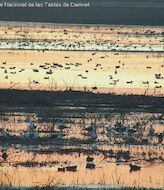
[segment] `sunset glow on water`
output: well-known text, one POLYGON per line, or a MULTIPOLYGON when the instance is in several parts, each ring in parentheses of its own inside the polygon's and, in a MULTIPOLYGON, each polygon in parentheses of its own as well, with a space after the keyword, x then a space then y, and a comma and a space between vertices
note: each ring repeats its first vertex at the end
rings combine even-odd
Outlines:
POLYGON ((6 23, 2 22, 0 26, 0 133, 0 184, 2 188, 6 186, 19 187, 57 187, 62 186, 93 187, 98 189, 104 187, 108 188, 112 187, 119 188, 125 187, 162 189, 164 185, 164 157, 163 152, 164 138, 164 116, 163 112, 164 80, 164 54, 163 27, 140 26, 88 25, 76 25, 19 23, 13 22, 6 23))

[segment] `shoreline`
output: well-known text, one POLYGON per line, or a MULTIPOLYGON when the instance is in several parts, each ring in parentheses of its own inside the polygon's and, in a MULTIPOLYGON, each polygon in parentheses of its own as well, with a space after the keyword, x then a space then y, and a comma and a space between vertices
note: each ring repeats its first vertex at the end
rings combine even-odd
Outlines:
POLYGON ((92 24, 88 23, 84 24, 70 23, 59 23, 47 22, 29 21, 12 21, 10 20, 6 21, 0 20, 0 25, 2 24, 6 25, 10 24, 13 25, 15 24, 19 26, 19 24, 26 25, 26 24, 29 25, 33 25, 33 23, 36 27, 37 25, 40 26, 44 25, 47 26, 79 26, 83 27, 88 26, 95 27, 99 26, 104 27, 129 27, 144 28, 148 27, 153 28, 160 28, 164 29, 164 25, 139 25, 141 24, 136 25, 131 24, 127 25, 121 24, 92 24))
POLYGON ((92 109, 93 108, 94 109, 98 107, 103 109, 106 113, 106 110, 126 110, 128 109, 140 111, 144 110, 149 112, 154 111, 161 112, 163 108, 163 97, 138 95, 125 95, 103 94, 97 94, 92 92, 70 91, 71 90, 65 91, 52 91, 36 90, 32 91, 28 90, 2 90, 1 88, 0 93, 0 98, 1 96, 0 104, 2 107, 2 111, 4 108, 4 104, 5 106, 7 102, 7 107, 20 108, 25 107, 32 107, 36 106, 43 107, 51 107, 63 105, 71 104, 74 108, 75 109, 79 107, 80 106, 92 109))
POLYGON ((81 190, 85 189, 86 190, 99 190, 101 188, 103 190, 107 189, 110 190, 120 190, 118 189, 127 190, 163 190, 160 188, 144 188, 140 187, 142 188, 134 187, 126 187, 110 185, 56 185, 58 186, 42 187, 7 187, 9 186, 0 187, 0 190, 71 190, 76 189, 81 190))

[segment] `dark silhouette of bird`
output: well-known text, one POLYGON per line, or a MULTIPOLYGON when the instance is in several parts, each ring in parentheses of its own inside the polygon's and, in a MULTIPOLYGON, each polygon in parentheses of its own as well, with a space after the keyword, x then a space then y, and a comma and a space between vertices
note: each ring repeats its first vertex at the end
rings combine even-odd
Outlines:
POLYGON ((2 157, 4 161, 6 161, 8 157, 8 156, 6 152, 7 151, 2 150, 2 157))
POLYGON ((139 166, 130 164, 129 167, 130 165, 130 172, 137 171, 138 171, 142 168, 139 166))

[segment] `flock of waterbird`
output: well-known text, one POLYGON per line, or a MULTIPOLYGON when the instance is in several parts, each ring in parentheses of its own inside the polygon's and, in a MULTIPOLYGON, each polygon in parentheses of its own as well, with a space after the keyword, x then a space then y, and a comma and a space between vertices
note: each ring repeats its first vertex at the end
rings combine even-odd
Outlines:
POLYGON ((27 26, 20 26, 15 26, 7 27, 7 29, 4 27, 1 28, 0 35, 0 49, 24 49, 48 50, 69 50, 100 51, 132 51, 136 52, 140 51, 155 52, 164 52, 163 42, 163 38, 164 32, 163 28, 153 28, 127 27, 112 26, 108 27, 102 26, 101 27, 97 26, 67 26, 65 27, 61 25, 51 26, 33 26, 32 29, 27 26))
POLYGON ((44 139, 57 140, 61 139, 70 141, 74 139, 83 141, 87 141, 89 138, 93 141, 102 142, 100 143, 107 142, 111 144, 135 144, 136 142, 140 145, 159 145, 164 143, 163 138, 164 132, 163 134, 162 129, 164 122, 164 114, 155 114, 140 113, 136 114, 109 114, 109 119, 91 118, 85 118, 73 119, 72 117, 65 119, 66 118, 55 119, 54 122, 47 123, 37 122, 38 118, 34 119, 30 119, 28 123, 24 118, 20 116, 16 116, 12 118, 12 116, 2 118, 4 120, 0 126, 0 135, 5 138, 18 139, 16 138, 33 139, 37 138, 44 139))
MULTIPOLYGON (((99 53, 91 53, 88 59, 83 59, 84 63, 80 62, 74 62, 70 56, 65 56, 61 58, 64 59, 64 64, 59 62, 60 63, 54 62, 47 62, 42 64, 38 64, 34 62, 27 65, 22 63, 22 65, 12 64, 12 65, 5 61, 2 62, 0 67, 1 77, 2 77, 1 81, 8 83, 11 83, 11 88, 14 85, 18 86, 23 80, 20 80, 22 72, 25 78, 26 75, 26 81, 23 82, 29 85, 33 84, 37 85, 48 84, 50 83, 51 79, 55 79, 59 86, 60 86, 62 82, 64 86, 63 86, 66 90, 75 88, 73 86, 79 87, 82 80, 84 85, 84 83, 89 84, 89 81, 94 81, 90 85, 88 89, 94 91, 100 90, 101 88, 99 81, 103 75, 105 79, 106 88, 110 88, 120 86, 124 88, 134 88, 137 86, 146 90, 150 88, 154 88, 154 95, 156 90, 163 90, 164 78, 163 72, 164 70, 164 64, 158 64, 158 73, 153 70, 156 65, 151 66, 148 64, 141 68, 144 69, 143 74, 145 71, 145 78, 139 81, 135 79, 139 68, 137 66, 134 66, 134 70, 131 72, 135 71, 135 67, 136 67, 136 74, 130 78, 126 78, 128 75, 128 68, 130 72, 130 65, 126 64, 125 62, 118 59, 118 62, 111 65, 110 55, 106 54, 102 56, 96 55, 99 53), (63 75, 60 79, 55 75, 60 72, 64 72, 60 74, 63 75), (72 72, 71 81, 66 74, 72 72), (151 74, 151 78, 147 77, 148 72, 151 74), (93 72, 95 79, 92 78, 93 72), (123 77, 120 76, 123 72, 123 77), (103 64, 103 60, 106 64, 103 64), (127 68, 126 72, 124 68, 127 68), (96 59, 95 56, 98 56, 96 59)), ((113 55, 118 56, 115 52, 113 55)), ((144 57, 148 60, 149 58, 144 57)))
POLYGON ((132 66, 134 64, 129 65, 118 56, 123 53, 127 53, 127 56, 135 52, 139 52, 136 58, 139 62, 140 57, 139 53, 145 54, 145 59, 149 60, 150 54, 156 53, 162 60, 164 48, 163 42, 163 36, 164 32, 163 28, 154 27, 150 28, 145 27, 111 26, 81 26, 68 25, 67 27, 60 25, 40 25, 32 26, 16 24, 7 25, 3 24, 0 28, 0 48, 7 51, 18 50, 16 51, 34 50, 41 54, 45 54, 45 62, 38 64, 34 59, 32 63, 23 63, 19 67, 16 62, 8 65, 8 60, 4 60, 0 63, 1 81, 4 83, 11 83, 10 88, 18 87, 21 82, 22 84, 21 75, 22 72, 27 80, 23 82, 29 85, 32 90, 31 84, 39 85, 44 84, 50 84, 53 79, 57 85, 67 89, 71 89, 74 87, 86 90, 99 91, 104 88, 106 89, 110 88, 140 88, 145 89, 145 92, 150 89, 154 89, 153 94, 156 94, 156 90, 163 94, 164 75, 163 77, 164 61, 158 61, 153 65, 146 62, 142 68, 136 65, 132 66), (74 59, 70 54, 63 56, 62 55, 56 60, 46 62, 47 58, 46 52, 53 51, 64 51, 75 53, 76 61, 74 59), (143 68, 145 73, 145 78, 138 81, 136 81, 137 73, 143 68), (77 56, 76 54, 80 50, 82 58, 84 52, 90 52, 87 58, 77 61, 79 54, 77 56), (131 67, 139 69, 134 75, 131 79, 127 74, 131 72, 131 67), (117 63, 111 63, 115 60, 110 59, 109 52, 114 55, 118 59, 117 63), (65 72, 60 74, 63 75, 62 79, 55 74, 61 70, 65 72), (147 77, 146 73, 150 73, 151 78, 147 77), (64 59, 65 61, 61 63, 60 59, 64 59), (158 70, 153 69, 158 65, 158 70), (129 71, 124 69, 126 66, 129 71), (104 83, 100 82, 104 79, 104 83), (31 72, 26 73, 27 70, 31 72), (70 71, 72 72, 70 77, 70 71), (104 74, 105 80, 103 77, 104 74))
MULTIPOLYGON (((55 90, 66 90, 81 89, 98 93, 103 88, 109 89, 124 88, 124 93, 130 93, 126 89, 140 88, 145 90, 144 95, 149 89, 153 89, 152 95, 156 95, 157 90, 163 96, 164 78, 164 62, 163 51, 164 53, 163 38, 164 32, 163 28, 153 28, 149 29, 145 28, 114 26, 107 27, 73 26, 68 26, 68 29, 61 25, 57 25, 55 28, 39 26, 31 28, 25 26, 21 26, 8 27, 8 30, 0 26, 0 50, 0 69, 0 88, 5 87, 4 84, 9 84, 8 88, 23 88, 20 84, 27 84, 30 90, 39 89, 43 85, 55 85, 55 90), (27 54, 20 54, 25 58, 19 60, 14 58, 13 52, 26 52, 27 54), (27 49, 34 52, 33 61, 29 61, 28 56, 27 49), (63 50, 67 53, 61 54, 56 58, 56 51, 62 52, 63 50), (8 51, 9 60, 4 51, 8 51), (55 54, 47 54, 52 51, 55 54), (84 52, 88 52, 87 57, 84 52), (39 59, 41 55, 44 59, 39 59)), ((130 172, 135 172, 143 169, 141 160, 152 164, 155 160, 163 163, 162 149, 164 134, 161 130, 163 124, 164 114, 133 113, 122 115, 118 115, 114 113, 106 121, 105 118, 92 120, 94 119, 74 118, 60 119, 55 123, 40 123, 30 119, 22 122, 20 118, 16 121, 14 116, 14 122, 9 125, 9 120, 4 120, 0 125, 0 136, 5 140, 9 140, 20 139, 22 143, 31 142, 31 148, 39 140, 45 140, 42 135, 44 134, 46 138, 46 146, 56 140, 55 143, 62 141, 68 144, 74 142, 77 149, 80 141, 80 151, 82 152, 83 143, 89 147, 93 143, 94 154, 87 153, 84 160, 86 169, 95 170, 103 160, 97 161, 95 155, 101 152, 106 165, 109 160, 117 165, 123 164, 128 165, 130 172), (108 142, 107 146, 100 151, 100 147, 108 142), (119 147, 115 151, 115 145, 119 147), (151 153, 150 146, 153 150, 151 153), (133 150, 137 147, 137 151, 133 150), (139 147, 142 150, 138 151, 139 147)), ((14 161, 12 164, 28 167, 53 167, 57 163, 53 160, 45 162, 43 158, 39 163, 34 161, 37 156, 49 158, 54 154, 50 152, 42 154, 39 146, 37 146, 38 150, 34 153, 29 149, 28 154, 22 153, 22 155, 32 155, 31 159, 20 161, 20 155, 18 162, 14 161)), ((57 172, 77 172, 81 166, 71 160, 63 162, 59 159, 57 172)), ((1 148, 0 157, 2 165, 10 162, 10 149, 1 148)), ((17 153, 21 153, 18 147, 17 153)), ((41 148, 45 148, 43 143, 41 148)), ((74 154, 70 152, 71 157, 74 154)))
MULTIPOLYGON (((157 132, 158 130, 152 127, 152 123, 156 121, 159 123, 161 122, 162 127, 163 123, 164 114, 150 114, 142 113, 130 115, 129 114, 123 115, 117 115, 113 114, 109 122, 106 121, 107 127, 103 126, 104 123, 99 121, 99 123, 88 120, 81 121, 81 120, 71 119, 72 125, 65 123, 63 119, 58 121, 52 125, 53 129, 57 128, 66 136, 77 131, 78 128, 81 128, 81 133, 86 136, 88 134, 90 139, 91 139, 90 143, 96 143, 97 146, 101 146, 105 139, 100 139, 99 137, 107 134, 110 145, 112 145, 113 140, 116 146, 120 144, 120 149, 116 150, 114 146, 113 146, 109 146, 109 151, 99 150, 104 156, 103 161, 109 158, 114 160, 117 165, 123 164, 125 165, 129 165, 129 171, 132 172, 139 171, 142 167, 138 163, 142 164, 141 160, 149 163, 153 162, 155 158, 159 162, 163 162, 163 157, 161 153, 160 144, 162 145, 164 141, 163 140, 164 132, 157 132), (123 139, 127 138, 128 133, 128 139, 135 139, 140 144, 136 145, 133 141, 129 142, 117 141, 117 139, 123 139), (140 151, 131 151, 131 147, 140 149, 140 151), (146 149, 146 146, 149 144, 154 151, 150 152, 150 147, 146 149), (151 121, 145 121, 145 118, 149 119, 151 121), (86 123, 83 127, 80 125, 86 123), (140 122, 137 120, 140 119, 140 122), (85 130, 87 133, 84 133, 85 130)), ((28 117, 29 122, 27 126, 26 131, 19 126, 16 127, 20 129, 16 132, 21 134, 19 137, 35 144, 40 137, 35 135, 36 132, 40 133, 38 128, 41 128, 40 124, 34 122, 28 117)), ((23 161, 24 162, 18 161, 17 163, 13 162, 13 164, 19 165, 27 167, 33 167, 56 166, 53 161, 45 163, 44 161, 40 162, 33 162, 33 158, 29 162, 23 161)), ((57 169, 58 172, 75 172, 79 169, 76 163, 67 163, 63 164, 63 162, 57 169)), ((85 160, 86 164, 86 169, 95 169, 99 167, 99 163, 94 161, 94 157, 91 157, 90 154, 85 154, 88 155, 85 160)), ((0 158, 1 158, 3 165, 11 160, 7 157, 11 157, 10 150, 2 149, 0 158)), ((76 141, 81 140, 78 136, 74 134, 75 136, 67 139, 71 145, 71 141, 76 141)), ((58 141, 62 140, 53 135, 49 139, 58 141)), ((16 123, 22 118, 18 116, 14 118, 16 123)), ((14 136, 4 136, 3 137, 11 140, 14 136)), ((14 129, 13 127, 11 132, 8 128, 8 132, 12 133, 14 129)), ((86 140, 85 146, 90 141, 86 140)), ((48 132, 46 129, 42 130, 46 133, 48 132)), ((37 156, 41 153, 37 150, 37 156)), ((46 139, 50 144, 53 142, 46 139)), ((26 141, 22 141, 23 144, 26 141)), ((84 137, 83 142, 84 144, 84 137)), ((7 117, 4 118, 7 119, 7 117)), ((46 126, 43 127, 46 128, 46 126)), ((77 145, 78 148, 78 142, 77 145)))

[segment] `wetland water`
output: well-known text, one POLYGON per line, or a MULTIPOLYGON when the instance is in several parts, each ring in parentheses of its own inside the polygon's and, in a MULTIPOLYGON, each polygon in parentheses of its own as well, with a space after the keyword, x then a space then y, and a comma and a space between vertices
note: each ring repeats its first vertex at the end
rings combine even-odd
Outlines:
POLYGON ((44 24, 38 23, 35 25, 32 23, 6 23, 2 22, 0 26, 0 54, 1 58, 0 67, 0 88, 11 88, 34 90, 65 90, 70 88, 76 90, 92 91, 96 93, 100 92, 122 94, 141 94, 157 96, 162 96, 164 92, 164 77, 163 75, 164 71, 163 56, 164 54, 163 37, 164 27, 118 26, 105 26, 73 25, 51 24, 44 24))
MULTIPOLYGON (((149 112, 143 109, 138 112, 135 108, 131 111, 122 108, 121 112, 117 110, 113 111, 113 105, 104 108, 97 103, 98 109, 92 108, 97 105, 78 105, 78 99, 77 104, 72 100, 76 97, 71 96, 67 93, 64 99, 60 94, 60 102, 52 108, 43 106, 37 106, 33 107, 30 103, 27 107, 11 107, 15 104, 12 99, 7 109, 2 105, 0 131, 0 149, 5 150, 8 156, 5 161, 1 158, 0 174, 1 184, 11 184, 14 186, 46 186, 47 184, 56 185, 65 184, 69 185, 84 184, 94 184, 136 187, 147 187, 162 188, 164 175, 163 166, 163 137, 164 117, 163 113, 157 109, 153 111, 149 112), (131 169, 130 164, 140 167, 137 171, 131 169), (91 132, 94 128, 96 132, 96 136, 91 132), (65 107, 63 100, 67 102, 65 107), (30 125, 34 129, 30 130, 30 125), (17 110, 17 112, 12 111, 17 110)), ((49 97, 51 105, 55 98, 49 97)), ((21 99, 19 103, 21 105, 23 103, 21 99)))
POLYGON ((67 25, 23 23, 2 23, 0 27, 0 126, 0 186, 42 186, 46 187, 57 185, 106 185, 118 187, 150 187, 155 189, 164 187, 164 157, 163 152, 164 138, 164 107, 163 90, 164 81, 163 38, 163 27, 121 26, 103 26, 67 25), (47 49, 47 43, 53 46, 47 49), (106 51, 99 51, 104 47, 106 51))

